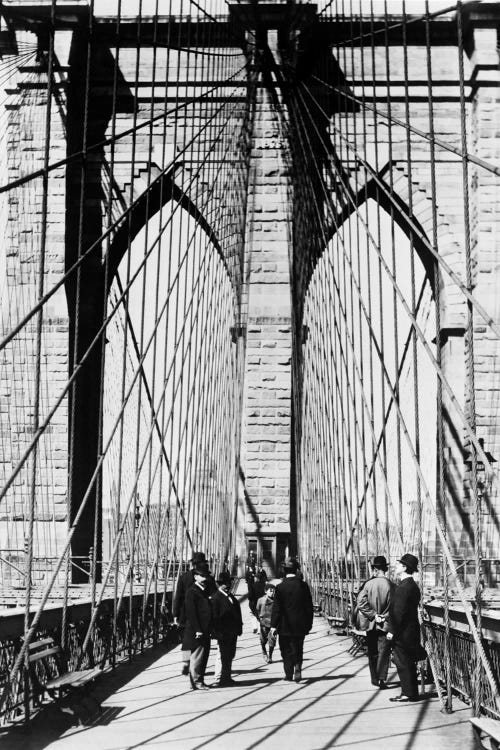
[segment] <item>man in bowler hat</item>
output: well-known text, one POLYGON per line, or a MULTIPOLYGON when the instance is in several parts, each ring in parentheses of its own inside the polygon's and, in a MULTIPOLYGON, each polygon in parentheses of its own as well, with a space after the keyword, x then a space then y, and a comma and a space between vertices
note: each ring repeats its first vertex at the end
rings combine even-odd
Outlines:
POLYGON ((187 590, 185 600, 185 621, 184 642, 190 652, 189 675, 192 689, 209 689, 204 681, 205 673, 210 650, 210 639, 212 616, 208 588, 208 581, 210 573, 206 562, 199 562, 193 570, 194 584, 187 590))
MULTIPOLYGON (((191 569, 182 574, 179 578, 177 584, 173 604, 173 611, 174 623, 178 626, 182 642, 181 652, 183 665, 181 674, 185 675, 189 675, 190 650, 186 644, 185 633, 186 614, 185 613, 185 600, 187 591, 193 584, 195 580, 194 571, 197 565, 201 563, 206 563, 206 558, 204 552, 194 552, 191 559, 191 569)), ((209 576, 207 580, 206 587, 209 595, 216 591, 216 585, 213 576, 209 576)))
POLYGON ((394 660, 400 681, 401 689, 401 694, 389 699, 394 702, 409 702, 418 700, 418 685, 416 663, 421 648, 420 639, 420 628, 418 616, 418 607, 420 600, 420 590, 412 575, 418 570, 418 560, 412 553, 405 553, 396 564, 396 576, 400 578, 400 584, 395 588, 388 615, 388 630, 387 637, 393 648, 394 660))
POLYGON ((385 556, 375 556, 371 565, 372 569, 372 577, 367 581, 358 594, 357 607, 359 614, 364 620, 362 629, 366 631, 366 640, 371 681, 374 686, 385 689, 390 659, 391 646, 387 641, 387 633, 388 627, 387 620, 392 594, 393 584, 386 576, 388 565, 385 556))
POLYGON ((220 652, 221 670, 219 679, 214 682, 210 687, 228 687, 236 684, 231 677, 232 664, 236 651, 237 638, 242 632, 242 618, 240 604, 231 592, 225 576, 222 572, 217 579, 218 590, 212 596, 210 600, 212 608, 212 634, 217 640, 220 652))
POLYGON ((276 586, 274 600, 271 615, 271 630, 274 636, 278 632, 280 649, 282 657, 285 675, 285 680, 299 682, 301 678, 303 655, 303 647, 305 635, 310 632, 313 621, 313 605, 311 593, 308 585, 296 575, 300 566, 294 558, 286 558, 284 565, 284 572, 285 576, 282 582, 276 586))

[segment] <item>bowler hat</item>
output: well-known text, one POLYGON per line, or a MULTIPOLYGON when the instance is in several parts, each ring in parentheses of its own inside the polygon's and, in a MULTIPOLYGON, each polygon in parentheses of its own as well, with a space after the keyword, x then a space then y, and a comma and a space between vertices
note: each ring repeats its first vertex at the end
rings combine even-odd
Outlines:
POLYGON ((200 575, 205 575, 203 576, 208 577, 210 574, 208 563, 203 561, 201 561, 196 564, 194 568, 194 572, 200 575))
POLYGON ((372 567, 380 570, 387 571, 388 569, 388 565, 385 556, 375 556, 372 563, 372 567))
POLYGON ((287 557, 284 562, 283 566, 285 570, 291 570, 295 571, 299 568, 299 564, 295 558, 291 557, 287 557))
POLYGON ((405 553, 399 560, 402 564, 406 566, 408 573, 413 573, 418 571, 418 558, 410 553, 405 553))
POLYGON ((195 566, 201 562, 206 562, 206 558, 205 553, 201 552, 193 552, 192 556, 191 561, 194 567, 195 566))

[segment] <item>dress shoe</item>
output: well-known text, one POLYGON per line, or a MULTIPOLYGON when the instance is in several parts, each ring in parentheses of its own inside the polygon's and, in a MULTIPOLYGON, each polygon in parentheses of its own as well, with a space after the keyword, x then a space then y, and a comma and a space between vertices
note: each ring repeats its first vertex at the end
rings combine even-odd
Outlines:
POLYGON ((182 668, 181 675, 186 676, 189 674, 189 664, 184 664, 182 668))
POLYGON ((387 689, 387 685, 385 681, 381 679, 378 684, 379 689, 387 689))
POLYGON ((418 697, 412 698, 409 697, 405 695, 401 694, 401 695, 390 698, 389 699, 390 702, 399 702, 403 703, 410 702, 414 702, 418 701, 418 697))
POLYGON ((210 689, 208 685, 207 685, 203 682, 194 682, 192 686, 194 690, 208 690, 210 689))
POLYGON ((299 666, 295 666, 294 671, 294 679, 296 683, 300 682, 301 678, 301 667, 299 666))

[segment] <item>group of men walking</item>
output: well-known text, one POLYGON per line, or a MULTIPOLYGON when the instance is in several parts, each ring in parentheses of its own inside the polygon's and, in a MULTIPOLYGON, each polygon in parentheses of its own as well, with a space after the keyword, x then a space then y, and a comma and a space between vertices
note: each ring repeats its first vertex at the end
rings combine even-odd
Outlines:
MULTIPOLYGON (((378 689, 386 689, 391 650, 400 681, 401 693, 389 699, 394 702, 409 702, 418 700, 417 662, 422 656, 418 610, 420 591, 413 577, 418 569, 418 559, 407 552, 397 561, 395 573, 400 582, 397 586, 387 577, 388 565, 385 556, 376 556, 372 563, 372 575, 358 592, 355 615, 357 627, 365 632, 371 681, 378 689)), ((226 687, 236 684, 232 679, 232 663, 236 652, 237 638, 242 632, 241 606, 231 591, 231 578, 228 572, 223 572, 215 580, 211 574, 204 553, 193 553, 192 568, 179 578, 173 605, 174 621, 182 631, 182 673, 189 676, 192 690, 209 689, 204 679, 212 637, 218 642, 218 658, 215 669, 215 682, 209 687, 226 687)), ((297 560, 288 557, 284 564, 284 577, 278 585, 265 583, 262 594, 255 602, 250 602, 251 610, 259 622, 261 647, 266 663, 271 662, 277 639, 283 662, 284 680, 301 682, 304 638, 311 631, 313 620, 313 603, 309 586, 303 581, 297 560)))
MULTIPOLYGON (((224 573, 214 580, 203 553, 194 553, 192 560, 192 568, 179 578, 173 604, 174 622, 182 629, 182 674, 189 675, 192 690, 208 689, 204 678, 210 650, 211 637, 216 638, 219 649, 219 657, 215 670, 215 682, 209 687, 227 687, 235 684, 231 676, 232 663, 236 650, 237 638, 242 632, 242 620, 240 604, 230 590, 230 577, 224 573)), ((309 587, 297 574, 299 566, 295 559, 288 557, 284 564, 284 580, 274 588, 268 587, 256 603, 254 613, 259 612, 261 646, 267 662, 271 661, 275 642, 277 637, 282 657, 286 681, 301 681, 304 637, 311 630, 313 621, 313 603, 309 587)))

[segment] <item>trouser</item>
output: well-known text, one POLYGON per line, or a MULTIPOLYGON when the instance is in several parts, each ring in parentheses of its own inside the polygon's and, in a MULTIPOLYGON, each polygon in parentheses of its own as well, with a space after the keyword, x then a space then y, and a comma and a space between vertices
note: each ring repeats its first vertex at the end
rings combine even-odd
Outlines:
POLYGON ((395 644, 393 648, 394 662, 396 666, 401 687, 401 693, 411 699, 418 698, 418 684, 416 664, 414 659, 410 655, 402 646, 395 644))
POLYGON ((182 660, 185 665, 189 665, 190 658, 191 652, 186 643, 185 628, 183 624, 178 626, 179 631, 179 635, 181 640, 181 656, 182 660))
POLYGON ((305 636, 297 636, 279 635, 279 645, 283 662, 285 677, 292 680, 295 666, 301 668, 303 659, 303 646, 305 636))
POLYGON ((217 639, 219 648, 221 665, 220 678, 220 682, 222 683, 231 679, 232 663, 236 652, 237 636, 236 634, 222 634, 217 639))
POLYGON ((190 651, 189 673, 191 678, 194 683, 203 683, 210 650, 210 637, 205 635, 196 641, 196 647, 190 651))
POLYGON ((276 637, 272 633, 271 628, 261 623, 260 626, 260 641, 262 650, 265 655, 269 655, 271 658, 276 642, 276 637), (266 644, 268 647, 268 652, 266 649, 266 644))
POLYGON ((386 681, 387 677, 390 660, 390 642, 388 641, 384 632, 376 628, 367 631, 366 636, 370 674, 372 683, 377 683, 381 680, 386 681))

